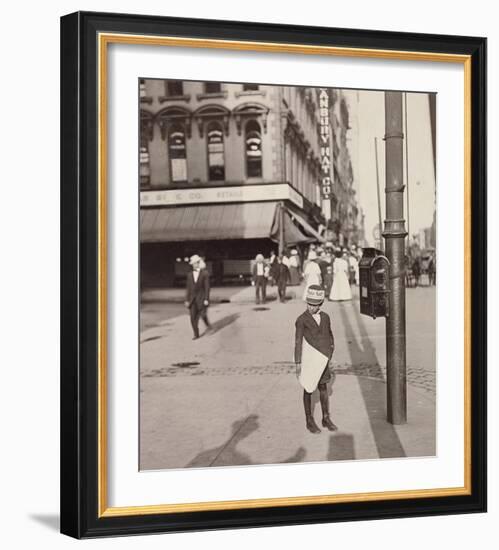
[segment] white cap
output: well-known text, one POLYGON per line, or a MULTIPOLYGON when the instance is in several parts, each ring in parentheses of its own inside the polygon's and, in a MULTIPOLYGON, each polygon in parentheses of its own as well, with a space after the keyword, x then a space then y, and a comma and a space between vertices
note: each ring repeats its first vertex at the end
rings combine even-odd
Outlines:
POLYGON ((201 261, 201 257, 199 255, 195 254, 191 256, 189 261, 190 265, 192 265, 197 262, 199 262, 201 261))
POLYGON ((306 303, 313 305, 321 305, 325 298, 325 291, 318 285, 312 285, 308 287, 306 294, 306 303))

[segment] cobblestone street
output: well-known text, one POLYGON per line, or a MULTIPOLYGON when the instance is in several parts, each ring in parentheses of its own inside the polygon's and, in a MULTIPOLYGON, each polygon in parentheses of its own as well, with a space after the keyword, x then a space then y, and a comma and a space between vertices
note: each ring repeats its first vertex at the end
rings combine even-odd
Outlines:
MULTIPOLYGON (((266 365, 217 367, 204 370, 198 365, 193 363, 154 369, 149 373, 143 375, 144 378, 167 377, 198 376, 241 375, 248 376, 269 375, 290 375, 295 373, 295 364, 288 362, 278 362, 270 365, 266 365)), ((361 376, 385 381, 386 367, 378 365, 353 365, 348 363, 334 364, 334 374, 339 375, 361 376)), ((435 374, 423 368, 417 368, 409 367, 407 371, 407 383, 432 395, 436 394, 435 374)))

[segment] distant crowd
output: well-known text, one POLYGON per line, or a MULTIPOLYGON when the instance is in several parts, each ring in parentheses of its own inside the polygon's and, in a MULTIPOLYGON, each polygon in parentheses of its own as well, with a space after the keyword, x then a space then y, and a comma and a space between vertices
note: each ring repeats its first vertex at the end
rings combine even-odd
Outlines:
MULTIPOLYGON (((286 290, 288 286, 297 286, 304 283, 303 300, 307 301, 310 287, 319 288, 324 294, 324 298, 330 301, 347 301, 352 299, 351 286, 359 284, 359 263, 362 257, 362 249, 355 245, 340 248, 329 242, 323 245, 310 244, 307 249, 300 251, 296 248, 287 249, 279 256, 273 250, 267 259, 261 254, 257 254, 251 267, 251 283, 255 288, 255 300, 258 305, 267 301, 267 286, 277 286, 279 301, 286 302, 286 290)), ((187 273, 185 306, 189 309, 195 339, 199 338, 199 319, 203 320, 209 333, 211 327, 207 314, 210 290, 210 277, 203 258, 195 253, 189 260, 192 270, 187 273)), ((415 287, 425 284, 431 286, 436 285, 436 257, 433 249, 421 251, 413 249, 409 250, 406 256, 406 287, 415 287)))
POLYGON ((431 286, 436 286, 436 256, 434 250, 411 250, 410 253, 406 257, 406 287, 417 287, 422 285, 431 286))
POLYGON ((348 248, 335 247, 331 242, 324 245, 310 244, 305 252, 303 261, 297 248, 286 249, 282 255, 276 255, 274 250, 266 259, 262 254, 258 254, 255 259, 252 270, 252 284, 255 288, 255 298, 257 304, 265 302, 267 285, 277 286, 280 301, 284 303, 287 285, 295 286, 305 282, 303 297, 304 300, 308 289, 312 285, 319 285, 324 289, 328 300, 335 301, 352 300, 351 285, 357 285, 359 280, 359 263, 362 253, 361 249, 353 245, 348 248))

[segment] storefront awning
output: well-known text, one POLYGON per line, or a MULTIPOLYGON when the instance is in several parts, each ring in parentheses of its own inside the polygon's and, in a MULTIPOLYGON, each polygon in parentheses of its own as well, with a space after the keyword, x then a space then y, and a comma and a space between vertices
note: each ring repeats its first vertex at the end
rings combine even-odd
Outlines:
POLYGON ((319 242, 324 243, 326 242, 326 239, 319 234, 303 217, 293 211, 289 211, 292 217, 294 217, 298 223, 303 229, 308 236, 312 237, 319 242))
MULTIPOLYGON (((283 237, 285 246, 297 245, 311 242, 315 240, 315 238, 311 238, 304 235, 296 224, 292 220, 289 210, 285 207, 283 216, 284 226, 283 237)), ((280 229, 279 224, 280 222, 279 209, 276 209, 276 214, 274 219, 274 223, 272 227, 271 239, 279 243, 280 235, 280 229)))
POLYGON ((169 208, 160 208, 142 209, 140 213, 141 219, 141 242, 171 242, 240 239, 248 239, 271 238, 272 229, 277 202, 256 202, 254 203, 207 205, 194 205, 169 208))

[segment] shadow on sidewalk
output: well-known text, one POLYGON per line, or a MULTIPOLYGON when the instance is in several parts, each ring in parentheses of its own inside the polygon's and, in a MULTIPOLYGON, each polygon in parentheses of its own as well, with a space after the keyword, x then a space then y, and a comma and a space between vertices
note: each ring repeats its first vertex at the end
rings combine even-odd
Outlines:
POLYGON ((240 316, 240 313, 230 314, 216 321, 211 323, 211 334, 214 334, 236 321, 240 316))
POLYGON ((282 463, 296 463, 303 462, 305 458, 306 454, 306 451, 304 447, 301 446, 297 449, 296 453, 287 459, 281 462, 282 463))
MULTIPOLYGON (((386 384, 363 376, 357 376, 358 381, 367 411, 372 432, 376 445, 379 457, 384 458, 404 457, 406 455, 394 427, 386 419, 386 384)), ((352 366, 363 364, 373 366, 379 370, 376 374, 376 378, 384 378, 373 346, 370 340, 357 308, 348 308, 354 313, 358 328, 358 333, 356 334, 349 319, 348 312, 342 304, 340 311, 343 324, 345 329, 346 339, 348 343, 352 366), (363 349, 359 344, 360 340, 363 349)))
POLYGON ((243 419, 237 421, 232 424, 232 433, 228 440, 218 447, 201 452, 184 467, 202 467, 213 466, 215 462, 220 461, 216 466, 235 465, 244 465, 253 464, 249 456, 239 452, 236 448, 239 443, 259 428, 258 415, 251 415, 243 419))
MULTIPOLYGON (((232 424, 232 433, 228 440, 220 446, 201 452, 185 466, 186 468, 218 466, 236 466, 257 464, 250 459, 249 455, 239 452, 236 447, 244 439, 259 429, 258 415, 254 414, 237 421, 232 424)), ((306 455, 306 451, 303 447, 299 447, 294 455, 280 463, 290 463, 303 462, 306 455)))
POLYGON ((355 460, 354 439, 351 434, 345 434, 339 433, 334 435, 330 436, 328 453, 327 458, 328 461, 341 460, 355 460))

